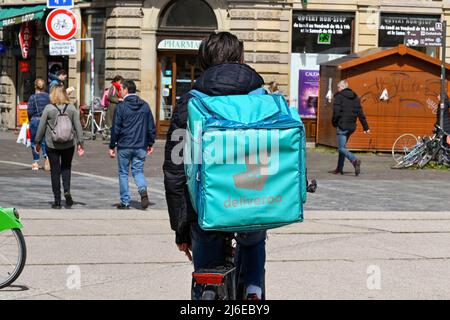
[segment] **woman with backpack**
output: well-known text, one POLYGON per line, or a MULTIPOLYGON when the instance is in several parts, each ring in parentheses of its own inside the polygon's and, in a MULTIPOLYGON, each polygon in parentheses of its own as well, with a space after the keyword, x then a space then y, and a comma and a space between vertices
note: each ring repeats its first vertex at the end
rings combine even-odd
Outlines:
MULTIPOLYGON (((50 102, 49 94, 46 91, 45 81, 41 78, 35 79, 35 93, 29 98, 28 103, 28 116, 29 120, 30 132, 31 147, 33 158, 32 170, 35 171, 39 170, 39 166, 40 154, 35 149, 36 145, 35 143, 35 139, 41 116, 45 108, 50 102)), ((42 155, 45 160, 44 165, 44 170, 49 172, 50 166, 46 151, 45 141, 41 141, 41 145, 42 155)))
POLYGON ((106 117, 106 125, 108 128, 112 128, 113 124, 114 114, 116 107, 119 103, 123 101, 122 90, 122 84, 124 80, 123 76, 117 75, 112 81, 107 93, 107 99, 108 101, 106 117))
POLYGON ((51 172, 51 179, 54 198, 53 209, 61 209, 61 176, 63 183, 64 195, 68 208, 74 204, 70 191, 71 168, 75 147, 77 145, 78 156, 84 155, 82 129, 78 112, 74 105, 71 104, 64 85, 58 84, 51 89, 50 96, 50 103, 45 108, 41 117, 37 133, 35 138, 37 152, 40 149, 39 144, 44 138, 46 144, 48 157, 50 162, 51 172))
MULTIPOLYGON (((205 231, 199 227, 197 215, 192 206, 187 188, 184 164, 171 157, 178 154, 175 147, 180 143, 178 139, 172 139, 172 134, 179 129, 186 129, 188 114, 188 102, 193 97, 191 92, 181 97, 173 113, 165 147, 164 178, 166 197, 170 218, 171 226, 176 235, 175 241, 180 251, 184 252, 189 259, 193 259, 195 271, 206 268, 213 268, 225 264, 226 253, 224 249, 229 233, 223 232, 205 231)), ((221 32, 216 34, 212 34, 202 42, 199 51, 199 62, 204 72, 196 81, 194 89, 210 96, 239 95, 245 95, 263 86, 265 80, 253 69, 244 63, 244 47, 242 42, 235 36, 227 32, 221 32)), ((266 230, 254 232, 238 233, 236 239, 242 251, 242 267, 246 270, 244 282, 246 289, 244 298, 251 300, 262 300, 262 291, 266 254, 265 250, 266 230)))

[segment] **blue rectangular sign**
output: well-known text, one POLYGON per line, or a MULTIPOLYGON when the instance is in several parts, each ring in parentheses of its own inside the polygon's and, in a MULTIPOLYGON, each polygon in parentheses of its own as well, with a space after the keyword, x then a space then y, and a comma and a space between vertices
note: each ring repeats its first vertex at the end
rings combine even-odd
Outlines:
POLYGON ((74 0, 47 0, 47 7, 50 8, 70 8, 74 7, 74 0))

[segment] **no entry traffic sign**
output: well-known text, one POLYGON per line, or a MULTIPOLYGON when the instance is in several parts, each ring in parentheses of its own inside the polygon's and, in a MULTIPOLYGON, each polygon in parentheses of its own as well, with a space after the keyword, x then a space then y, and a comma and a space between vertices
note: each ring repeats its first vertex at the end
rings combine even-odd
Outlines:
POLYGON ((68 40, 74 37, 77 31, 78 23, 77 17, 75 15, 72 11, 65 9, 56 9, 51 11, 46 20, 46 29, 49 35, 56 40, 62 41, 63 40, 68 40))

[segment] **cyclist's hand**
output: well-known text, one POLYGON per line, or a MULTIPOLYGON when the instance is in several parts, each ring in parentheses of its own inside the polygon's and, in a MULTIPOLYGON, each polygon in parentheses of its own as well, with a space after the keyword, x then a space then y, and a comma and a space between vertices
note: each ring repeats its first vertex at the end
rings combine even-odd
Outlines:
POLYGON ((147 150, 147 155, 149 156, 153 153, 154 149, 153 147, 148 147, 147 150))
POLYGON ((116 153, 115 149, 109 149, 109 155, 111 158, 115 158, 116 154, 116 153))
POLYGON ((185 253, 189 260, 190 261, 192 261, 192 257, 191 252, 192 248, 189 244, 185 243, 181 244, 177 244, 179 251, 181 251, 185 253))

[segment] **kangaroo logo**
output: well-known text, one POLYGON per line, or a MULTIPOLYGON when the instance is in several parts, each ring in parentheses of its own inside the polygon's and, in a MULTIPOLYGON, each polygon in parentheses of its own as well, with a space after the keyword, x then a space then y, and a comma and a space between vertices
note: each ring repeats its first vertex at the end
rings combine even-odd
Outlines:
MULTIPOLYGON (((268 178, 268 165, 256 164, 250 164, 249 158, 247 155, 245 159, 246 167, 246 171, 242 173, 237 174, 233 176, 235 187, 238 189, 255 190, 259 191, 263 189, 268 178)), ((269 157, 267 155, 267 160, 269 157)), ((268 161, 265 162, 268 163, 268 161)))

